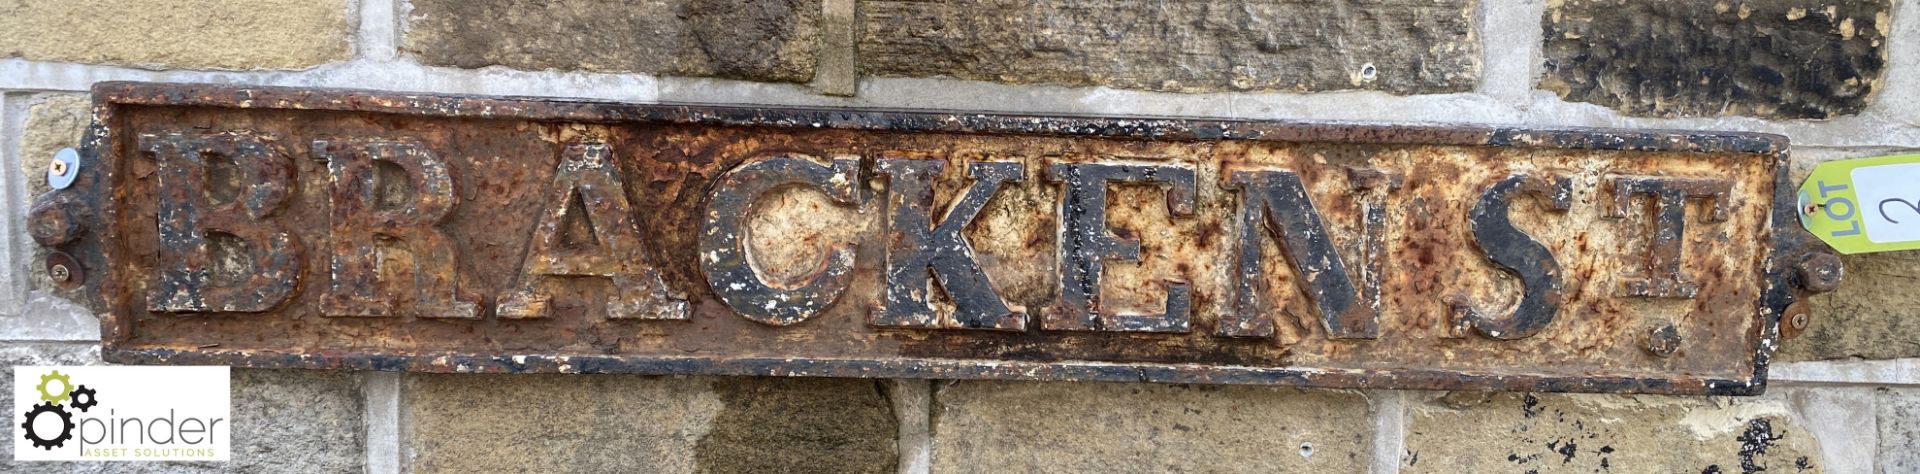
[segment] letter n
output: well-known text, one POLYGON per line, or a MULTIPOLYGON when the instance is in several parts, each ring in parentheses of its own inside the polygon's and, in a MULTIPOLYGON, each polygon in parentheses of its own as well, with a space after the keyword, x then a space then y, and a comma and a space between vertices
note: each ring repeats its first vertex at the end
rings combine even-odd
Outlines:
POLYGON ((1231 186, 1240 190, 1240 205, 1236 220, 1238 248, 1235 255, 1237 263, 1234 309, 1224 316, 1215 330, 1216 335, 1228 337, 1268 337, 1274 334, 1273 319, 1261 310, 1263 300, 1262 230, 1272 235, 1291 264, 1304 293, 1317 309, 1331 339, 1375 339, 1378 335, 1378 313, 1361 296, 1297 174, 1290 171, 1269 171, 1234 171, 1229 178, 1231 186))

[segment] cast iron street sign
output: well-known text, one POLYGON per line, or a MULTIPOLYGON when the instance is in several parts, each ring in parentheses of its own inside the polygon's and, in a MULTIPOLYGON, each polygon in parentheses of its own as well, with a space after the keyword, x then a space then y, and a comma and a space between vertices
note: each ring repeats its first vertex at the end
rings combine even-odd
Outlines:
POLYGON ((39 199, 31 224, 67 294, 103 312, 104 356, 111 362, 465 372, 645 373, 1155 381, 1346 387, 1746 394, 1759 393, 1783 321, 1808 288, 1830 288, 1839 264, 1800 237, 1786 176, 1784 137, 1752 134, 1391 126, 647 105, 222 86, 109 83, 95 87, 96 116, 71 186, 39 199))

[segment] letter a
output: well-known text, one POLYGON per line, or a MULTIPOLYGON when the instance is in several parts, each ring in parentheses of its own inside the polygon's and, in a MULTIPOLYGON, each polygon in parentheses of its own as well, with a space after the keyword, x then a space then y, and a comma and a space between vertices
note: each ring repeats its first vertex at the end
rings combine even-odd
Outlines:
POLYGON ((542 318, 548 316, 552 297, 540 288, 557 277, 597 277, 612 279, 612 292, 607 303, 608 317, 616 319, 687 319, 687 306, 685 300, 670 295, 658 271, 647 265, 648 259, 641 242, 641 235, 617 171, 609 157, 610 151, 605 144, 573 144, 565 150, 552 185, 553 193, 547 210, 541 216, 524 259, 517 289, 501 298, 497 313, 501 318, 542 318), (591 245, 566 245, 561 242, 561 228, 567 221, 577 201, 585 215, 575 216, 588 222, 591 245))

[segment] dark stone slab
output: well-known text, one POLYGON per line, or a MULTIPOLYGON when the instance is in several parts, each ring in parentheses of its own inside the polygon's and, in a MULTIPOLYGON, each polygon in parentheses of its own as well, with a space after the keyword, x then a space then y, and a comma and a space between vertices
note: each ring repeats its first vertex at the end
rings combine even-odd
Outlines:
POLYGON ((1544 73, 1539 86, 1572 101, 1595 103, 1630 115, 1669 117, 1742 115, 1778 119, 1816 119, 1858 113, 1868 105, 1871 93, 1880 86, 1886 62, 1886 38, 1890 25, 1890 3, 1884 0, 1849 2, 1816 2, 1800 0, 1653 2, 1636 0, 1568 0, 1550 5, 1544 19, 1544 73))

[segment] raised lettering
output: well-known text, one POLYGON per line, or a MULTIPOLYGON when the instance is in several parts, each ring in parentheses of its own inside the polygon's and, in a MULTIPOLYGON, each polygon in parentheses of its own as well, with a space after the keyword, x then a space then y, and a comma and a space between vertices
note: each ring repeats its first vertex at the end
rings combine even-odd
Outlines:
POLYGON ((382 139, 321 139, 312 143, 313 156, 326 162, 330 173, 330 283, 321 297, 322 312, 328 316, 395 317, 397 303, 386 296, 411 289, 413 315, 425 318, 479 318, 478 297, 464 294, 459 286, 456 246, 435 226, 450 214, 455 203, 454 183, 448 166, 422 146, 411 141, 382 139), (376 187, 376 161, 383 161, 403 169, 411 192, 402 203, 382 207, 376 187), (394 260, 381 243, 384 238, 406 247, 412 268, 388 269, 394 260), (402 281, 387 281, 382 274, 395 274, 412 277, 402 281))
POLYGON ((1553 321, 1564 298, 1564 290, 1560 266, 1546 247, 1513 225, 1509 213, 1513 201, 1524 193, 1544 197, 1552 210, 1565 211, 1571 207, 1571 180, 1563 177, 1539 179, 1519 174, 1501 180, 1485 192, 1469 214, 1475 244, 1494 265, 1518 277, 1522 281, 1523 294, 1511 313, 1503 317, 1488 316, 1463 300, 1454 303, 1454 335, 1460 336, 1467 327, 1494 339, 1509 340, 1532 337, 1553 321))
POLYGON ((1190 326, 1190 283, 1166 280, 1167 295, 1163 314, 1124 314, 1102 307, 1099 302, 1101 275, 1106 261, 1138 261, 1141 243, 1135 239, 1116 238, 1110 231, 1106 216, 1109 183, 1167 184, 1167 204, 1172 215, 1191 215, 1195 210, 1196 187, 1194 169, 1165 165, 1131 165, 1071 163, 1053 165, 1049 168, 1048 179, 1066 184, 1059 209, 1060 227, 1059 275, 1061 284, 1059 310, 1049 312, 1043 320, 1043 328, 1051 330, 1094 331, 1187 332, 1190 326))
POLYGON ((795 154, 781 154, 740 166, 722 175, 709 194, 705 225, 700 230, 700 262, 710 286, 719 299, 743 317, 771 326, 786 326, 805 321, 837 300, 851 280, 855 254, 852 244, 836 247, 802 282, 770 284, 755 269, 749 252, 747 223, 756 201, 767 192, 786 186, 797 185, 818 189, 840 204, 854 205, 863 200, 858 172, 859 160, 851 158, 834 159, 831 167, 818 164, 811 157, 795 154))
POLYGON ((1611 218, 1624 218, 1634 195, 1647 194, 1653 217, 1653 232, 1650 238, 1645 278, 1628 279, 1623 286, 1624 293, 1630 296, 1692 298, 1698 293, 1698 286, 1682 273, 1686 201, 1690 199, 1707 199, 1711 204, 1711 212, 1702 217, 1702 222, 1723 222, 1727 220, 1731 182, 1727 180, 1631 176, 1619 176, 1612 179, 1614 200, 1606 215, 1611 218))
POLYGON ((283 207, 292 192, 293 167, 291 161, 269 138, 246 132, 210 133, 171 133, 139 135, 139 148, 157 159, 158 245, 156 254, 157 276, 148 293, 148 310, 158 312, 265 312, 284 302, 298 285, 303 273, 303 247, 294 236, 264 219, 283 207), (228 236, 243 244, 244 252, 235 255, 245 268, 228 269, 239 280, 221 285, 213 271, 212 236, 228 236), (230 160, 237 169, 228 179, 237 184, 237 193, 216 204, 209 196, 214 188, 208 173, 217 160, 230 160))
POLYGON ((1358 195, 1362 208, 1362 227, 1361 264, 1357 267, 1360 274, 1360 300, 1377 315, 1381 312, 1382 301, 1381 296, 1386 250, 1388 212, 1386 202, 1387 195, 1402 186, 1402 176, 1396 173, 1371 168, 1347 167, 1349 187, 1358 195))
MULTIPOLYGON (((1369 293, 1363 295, 1350 276, 1298 175, 1291 171, 1233 171, 1229 183, 1241 196, 1237 220, 1238 241, 1235 304, 1232 312, 1223 315, 1214 334, 1226 337, 1271 337, 1274 332, 1274 321, 1262 307, 1265 300, 1262 262, 1263 246, 1262 229, 1273 235, 1293 268, 1304 293, 1316 307, 1329 337, 1337 339, 1373 339, 1378 337, 1378 276, 1372 275, 1369 293)), ((1384 221, 1384 207, 1375 202, 1362 212, 1368 224, 1364 236, 1371 245, 1370 261, 1377 261, 1379 237, 1384 221)), ((1386 183, 1364 182, 1355 186, 1383 187, 1386 183)))
POLYGON ((930 214, 935 201, 931 182, 946 166, 942 160, 880 159, 877 170, 888 177, 886 256, 886 284, 884 298, 872 318, 873 325, 887 327, 992 329, 1020 331, 1027 327, 1023 310, 1010 308, 995 292, 993 286, 979 266, 964 231, 1006 181, 1019 181, 1025 169, 1022 164, 1003 162, 973 163, 967 168, 975 183, 952 205, 938 225, 932 224, 930 214), (929 301, 932 280, 929 271, 954 304, 948 314, 937 314, 929 301))
POLYGON ((547 318, 552 297, 544 288, 560 277, 594 277, 611 279, 611 295, 606 303, 608 317, 616 319, 687 319, 687 305, 683 298, 671 296, 658 271, 648 265, 652 261, 642 245, 641 233, 607 145, 591 143, 569 145, 563 153, 554 178, 548 209, 541 214, 522 265, 522 274, 513 292, 500 298, 496 313, 503 318, 547 318), (562 228, 571 218, 585 221, 585 228, 572 245, 562 241, 562 228))

